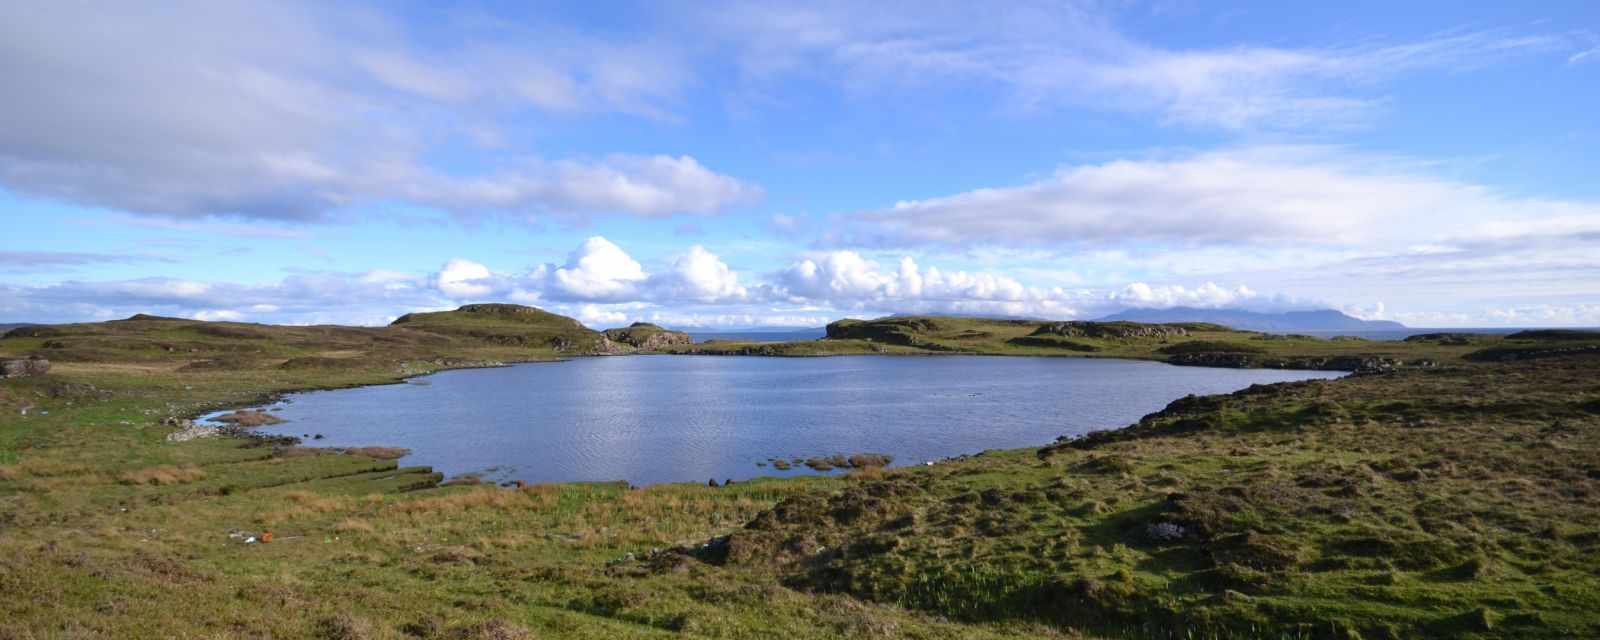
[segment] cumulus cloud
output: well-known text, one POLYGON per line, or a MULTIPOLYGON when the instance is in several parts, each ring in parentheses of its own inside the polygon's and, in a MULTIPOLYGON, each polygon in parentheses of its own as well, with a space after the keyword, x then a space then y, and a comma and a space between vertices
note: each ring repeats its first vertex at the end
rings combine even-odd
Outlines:
MULTIPOLYGON (((448 297, 455 299, 480 298, 488 295, 496 289, 490 281, 492 275, 489 269, 484 265, 464 259, 449 260, 435 277, 435 286, 448 297)), ((369 274, 365 276, 370 282, 383 283, 386 276, 382 274, 369 274)))
POLYGON ((454 210, 508 210, 569 215, 620 213, 655 216, 679 212, 707 214, 760 195, 759 189, 706 168, 690 156, 618 155, 595 159, 543 159, 488 153, 478 155, 479 173, 440 169, 427 158, 439 148, 495 138, 493 124, 501 114, 530 107, 554 113, 588 109, 666 115, 659 103, 673 101, 685 80, 673 55, 568 36, 514 32, 479 33, 475 40, 497 43, 467 53, 422 50, 384 16, 325 4, 186 1, 157 8, 115 4, 43 6, 19 2, 0 7, 0 186, 19 192, 87 205, 181 218, 219 215, 282 221, 318 221, 345 207, 365 202, 405 201, 454 210))
POLYGON ((627 322, 628 316, 625 312, 610 310, 594 304, 587 304, 579 307, 575 317, 584 324, 590 326, 600 326, 605 327, 621 325, 627 322))
POLYGON ((533 271, 528 278, 530 286, 548 298, 575 300, 608 300, 625 299, 634 296, 636 287, 648 277, 641 264, 615 244, 599 235, 588 239, 569 256, 565 266, 543 265, 533 271))
POLYGON ((1558 263, 1517 266, 1515 256, 1456 247, 1424 247, 1404 257, 1369 258, 1309 267, 1285 281, 1332 293, 1343 304, 1262 291, 1260 287, 1206 280, 1179 282, 1141 279, 1119 285, 1039 286, 1012 272, 950 269, 920 264, 914 257, 874 258, 848 249, 801 256, 785 268, 748 281, 703 245, 646 265, 606 238, 595 236, 574 250, 563 265, 546 264, 524 274, 500 273, 467 258, 452 259, 431 274, 377 269, 358 273, 300 273, 271 283, 247 284, 172 278, 148 278, 114 281, 68 281, 38 286, 0 286, 0 320, 53 322, 107 319, 141 313, 219 320, 289 323, 383 324, 406 312, 448 309, 466 302, 507 301, 536 305, 600 328, 641 320, 686 327, 816 326, 841 317, 871 317, 900 313, 936 313, 1064 319, 1096 318, 1128 307, 1223 307, 1270 311, 1335 307, 1361 317, 1394 319, 1418 326, 1592 325, 1600 322, 1593 300, 1600 260, 1572 253, 1558 263), (1541 301, 1515 305, 1470 299, 1474 279, 1517 284, 1520 294, 1541 301), (1382 286, 1382 295, 1407 298, 1401 309, 1370 300, 1375 290, 1366 284, 1384 278, 1421 284, 1382 286))
POLYGON ((738 275, 716 255, 699 245, 693 245, 688 252, 674 259, 667 271, 651 279, 650 285, 657 297, 668 300, 684 300, 698 302, 712 302, 742 299, 746 297, 748 291, 738 282, 738 275))
POLYGON ((983 313, 1018 316, 1076 317, 1079 312, 1076 305, 1093 300, 1094 294, 1086 290, 1028 287, 1015 279, 1001 274, 984 272, 944 271, 935 267, 921 268, 911 257, 904 257, 892 268, 885 268, 853 251, 833 251, 796 262, 776 275, 775 281, 768 291, 775 297, 801 302, 810 302, 841 309, 978 314, 983 313))

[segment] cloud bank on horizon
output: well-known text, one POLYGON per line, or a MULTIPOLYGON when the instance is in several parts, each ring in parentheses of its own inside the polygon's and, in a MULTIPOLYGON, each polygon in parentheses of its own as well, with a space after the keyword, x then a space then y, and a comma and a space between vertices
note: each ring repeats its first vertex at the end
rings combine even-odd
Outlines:
POLYGON ((600 327, 641 320, 691 327, 817 326, 839 317, 927 312, 1084 319, 1131 307, 1331 308, 1421 326, 1600 325, 1600 184, 1591 176, 1600 142, 1599 8, 1588 2, 1542 3, 1534 17, 1514 7, 1412 6, 1377 14, 1325 7, 1017 2, 1001 13, 966 3, 830 3, 778 8, 752 2, 568 4, 534 10, 240 1, 160 4, 11 2, 0 12, 0 322, 102 320, 142 312, 210 319, 298 323, 383 323, 405 312, 492 300, 540 305, 600 327))

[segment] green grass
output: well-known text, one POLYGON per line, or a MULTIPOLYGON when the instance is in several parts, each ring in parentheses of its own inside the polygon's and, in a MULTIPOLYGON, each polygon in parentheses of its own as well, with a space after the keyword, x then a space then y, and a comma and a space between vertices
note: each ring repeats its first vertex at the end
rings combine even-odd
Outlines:
POLYGON ((416 317, 388 328, 282 327, 153 319, 48 328, 0 339, 0 356, 47 355, 56 364, 51 376, 0 382, 0 637, 731 637, 880 638, 1099 637, 1129 638, 1592 637, 1600 629, 1600 361, 1591 336, 1533 334, 1390 343, 1269 336, 1187 324, 1184 335, 1076 330, 1034 336, 1043 323, 933 317, 896 325, 898 343, 860 337, 794 343, 700 345, 698 351, 780 355, 985 353, 1165 359, 1191 353, 1244 353, 1247 366, 1344 358, 1432 362, 1380 375, 1256 387, 1226 396, 1183 399, 1125 429, 1024 450, 996 451, 930 467, 859 471, 853 475, 744 482, 728 487, 586 483, 513 488, 440 483, 438 473, 363 456, 221 438, 169 444, 162 419, 251 404, 286 390, 382 383, 445 367, 580 354, 591 334, 557 317, 493 308, 416 317), (1094 351, 1014 343, 1029 336, 1093 347, 1094 351), (1538 357, 1483 358, 1489 349, 1520 349, 1538 357), (271 530, 273 543, 244 544, 242 538, 271 530))
POLYGON ((843 320, 829 325, 828 339, 783 343, 714 342, 671 348, 674 352, 720 355, 806 356, 872 354, 970 354, 1069 357, 1103 357, 1160 360, 1176 364, 1345 370, 1356 370, 1376 362, 1397 363, 1401 366, 1432 366, 1455 361, 1486 346, 1514 342, 1495 336, 1467 343, 1429 341, 1391 342, 1347 338, 1329 339, 1239 331, 1200 322, 1159 325, 1088 322, 1062 323, 958 317, 894 317, 871 321, 843 320))

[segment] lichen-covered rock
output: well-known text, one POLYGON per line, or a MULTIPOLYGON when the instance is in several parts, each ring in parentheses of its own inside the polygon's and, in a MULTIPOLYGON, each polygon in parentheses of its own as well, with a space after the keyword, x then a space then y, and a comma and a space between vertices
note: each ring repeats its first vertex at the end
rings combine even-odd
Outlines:
POLYGON ((50 362, 44 358, 36 357, 22 359, 14 359, 0 360, 0 378, 34 376, 46 375, 50 368, 50 362))

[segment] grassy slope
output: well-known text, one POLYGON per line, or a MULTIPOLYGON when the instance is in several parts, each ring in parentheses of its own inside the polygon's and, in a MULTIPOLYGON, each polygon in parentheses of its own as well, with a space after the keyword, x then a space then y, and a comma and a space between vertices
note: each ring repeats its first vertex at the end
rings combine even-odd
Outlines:
MULTIPOLYGON (((161 418, 242 403, 285 389, 375 383, 445 366, 558 356, 549 337, 588 338, 561 322, 514 322, 495 313, 434 316, 384 329, 300 328, 153 320, 56 328, 55 335, 0 339, 0 355, 46 354, 57 364, 50 378, 0 382, 0 594, 0 635, 435 637, 627 637, 787 635, 797 637, 966 637, 1075 635, 1158 637, 1195 630, 1269 636, 1477 634, 1550 637, 1593 635, 1599 608, 1600 386, 1589 338, 1471 338, 1471 344, 1312 342, 1207 330, 1189 339, 1258 346, 1270 356, 1373 354, 1439 361, 1439 368, 1265 388, 1223 399, 1184 401, 1126 431, 1038 450, 992 452, 962 462, 836 478, 749 482, 722 489, 677 484, 637 490, 602 483, 531 487, 433 486, 438 476, 373 458, 220 439, 167 444, 161 418), (271 545, 244 545, 227 534, 267 529, 278 535, 271 545), (1461 356, 1484 352, 1548 357, 1477 363, 1461 356), (683 543, 686 552, 615 562, 683 543), (1149 533, 1164 522, 1183 532, 1169 541, 1149 533), (538 349, 497 337, 535 336, 538 349)), ((1094 338, 1095 355, 1159 358, 1177 341, 1094 338)), ((786 346, 798 350, 930 352, 920 347, 834 340, 786 346)), ((939 342, 968 331, 999 333, 982 320, 941 319, 939 342)))
POLYGON ((1435 341, 1390 342, 1348 338, 1326 339, 1237 331, 1216 325, 1185 323, 1166 325, 1140 325, 1133 323, 1070 323, 1088 328, 1088 336, 1032 335, 1051 322, 954 317, 895 317, 869 321, 844 320, 831 324, 829 339, 784 343, 708 342, 675 349, 681 353, 800 356, 887 353, 960 354, 1129 358, 1174 361, 1180 355, 1164 351, 1186 342, 1230 345, 1247 355, 1248 366, 1297 366, 1305 368, 1344 368, 1344 362, 1326 362, 1337 358, 1384 358, 1403 361, 1452 361, 1485 346, 1484 340, 1499 342, 1500 336, 1473 337, 1461 343, 1442 343, 1435 341), (1118 329, 1157 327, 1183 330, 1183 335, 1120 336, 1118 329))

